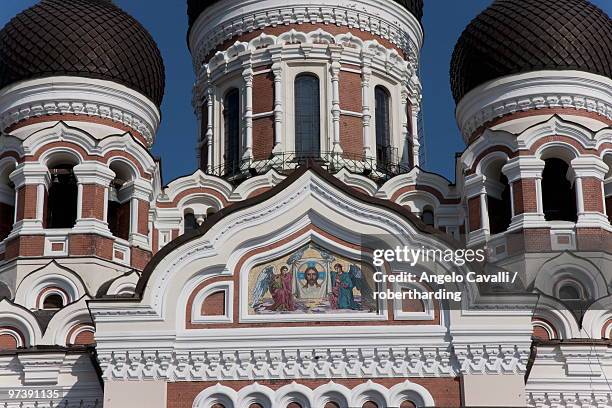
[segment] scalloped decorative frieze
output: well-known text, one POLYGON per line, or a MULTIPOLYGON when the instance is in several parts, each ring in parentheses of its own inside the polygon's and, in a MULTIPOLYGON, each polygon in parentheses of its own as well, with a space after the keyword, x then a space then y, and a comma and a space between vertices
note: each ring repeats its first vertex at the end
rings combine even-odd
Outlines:
POLYGON ((574 392, 569 391, 565 392, 554 391, 538 392, 529 392, 527 396, 527 403, 529 407, 546 408, 608 408, 612 406, 612 392, 601 391, 599 392, 585 389, 584 391, 574 392))
POLYGON ((98 350, 98 358, 105 380, 140 380, 161 379, 171 381, 205 381, 316 378, 324 379, 334 377, 362 378, 375 377, 442 377, 455 376, 456 372, 451 363, 451 354, 446 347, 391 347, 320 349, 289 349, 226 350, 162 351, 145 350, 113 351, 98 350))
POLYGON ((143 95, 122 85, 109 81, 87 78, 68 76, 57 76, 50 78, 40 78, 22 82, 5 88, 0 93, 0 125, 4 129, 25 119, 60 114, 71 114, 103 118, 120 123, 138 132, 144 136, 149 147, 153 144, 156 132, 160 122, 160 113, 156 105, 143 95))
POLYGON ((456 116, 466 143, 474 132, 487 123, 497 118, 515 113, 548 108, 559 109, 573 109, 597 114, 608 120, 612 119, 612 79, 598 75, 577 71, 537 71, 513 75, 487 82, 468 93, 457 105, 456 116))
POLYGON ((239 35, 267 27, 294 24, 331 24, 353 28, 385 38, 411 55, 417 55, 422 42, 423 34, 419 22, 410 13, 394 4, 379 3, 373 4, 364 0, 356 0, 329 5, 322 2, 295 3, 289 4, 271 0, 266 1, 232 2, 224 4, 223 10, 212 7, 195 22, 190 35, 190 47, 193 51, 194 67, 198 67, 204 62, 204 58, 221 43, 239 35))
POLYGON ((350 49, 355 52, 364 53, 389 69, 398 69, 409 78, 413 79, 417 68, 417 54, 411 53, 408 61, 404 60, 397 50, 385 47, 375 40, 364 41, 350 33, 339 34, 335 36, 322 29, 306 32, 297 31, 292 29, 277 36, 263 33, 248 42, 236 42, 225 50, 216 52, 207 63, 201 65, 200 75, 223 68, 230 63, 248 53, 257 53, 270 47, 297 44, 313 46, 339 46, 350 49))

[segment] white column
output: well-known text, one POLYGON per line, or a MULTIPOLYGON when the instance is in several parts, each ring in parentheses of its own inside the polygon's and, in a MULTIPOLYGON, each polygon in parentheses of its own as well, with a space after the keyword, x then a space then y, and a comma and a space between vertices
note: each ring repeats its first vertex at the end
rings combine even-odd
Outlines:
POLYGON ((490 231, 490 226, 488 212, 487 194, 485 189, 483 185, 483 188, 480 194, 481 219, 481 226, 487 236, 490 231))
POLYGON ((207 117, 207 126, 205 138, 207 146, 207 156, 208 154, 207 162, 208 172, 212 171, 213 167, 213 132, 214 114, 213 110, 214 96, 214 89, 210 82, 206 90, 207 117))
POLYGON ((582 178, 577 176, 575 179, 575 183, 576 205, 578 216, 583 215, 585 212, 584 206, 583 191, 582 182, 582 178))
POLYGON ((363 143, 364 151, 363 153, 365 157, 369 157, 373 156, 371 142, 370 144, 371 120, 370 95, 370 84, 372 71, 370 67, 371 63, 371 58, 364 51, 362 62, 362 109, 363 131, 363 143))
POLYGON ((282 65, 280 61, 275 61, 271 67, 274 78, 274 145, 273 152, 276 153, 282 151, 282 138, 281 140, 282 132, 283 115, 282 96, 282 65))
POLYGON ((400 115, 402 122, 401 124, 402 126, 401 136, 403 145, 401 163, 404 166, 410 166, 410 143, 413 136, 409 134, 408 123, 408 114, 407 110, 408 106, 408 97, 409 93, 408 88, 404 86, 401 92, 401 110, 400 115))
POLYGON ((14 171, 9 175, 9 179, 13 182, 15 193, 15 209, 14 226, 10 236, 29 233, 39 233, 43 230, 44 202, 44 191, 51 183, 49 172, 46 166, 33 162, 26 162, 18 165, 14 171), (35 185, 37 194, 35 206, 35 219, 24 219, 17 222, 17 214, 19 203, 18 191, 27 185, 35 185))
POLYGON ((415 167, 420 165, 420 146, 418 130, 418 118, 419 106, 412 106, 411 112, 412 118, 411 122, 412 126, 411 125, 412 141, 412 146, 413 164, 415 167))
POLYGON ((104 190, 104 213, 103 218, 104 222, 108 223, 108 208, 109 194, 109 190, 110 186, 104 190))
POLYGON ((513 192, 514 187, 514 183, 510 183, 509 181, 508 185, 510 194, 510 201, 511 213, 511 217, 514 217, 515 213, 514 202, 514 190, 513 192))
POLYGON ((330 70, 331 74, 332 90, 332 109, 331 109, 333 125, 333 141, 332 152, 343 152, 340 143, 340 107, 339 84, 339 76, 341 65, 338 60, 337 60, 332 57, 332 61, 330 70))
POLYGON ((253 149, 253 70, 249 67, 243 71, 242 75, 244 80, 245 90, 245 111, 244 116, 246 144, 243 155, 243 159, 247 160, 251 160, 253 157, 252 147, 253 149))
POLYGON ((44 203, 46 188, 47 190, 47 185, 46 183, 42 183, 37 185, 37 192, 36 215, 36 219, 41 221, 42 222, 43 222, 45 202, 44 203))
MULTIPOLYGON (((150 234, 146 235, 142 234, 138 231, 139 219, 139 201, 150 202, 153 191, 153 188, 150 181, 142 179, 137 179, 125 184, 122 189, 130 198, 130 229, 129 238, 130 244, 146 249, 151 249, 151 243, 149 239, 150 234)), ((143 216, 148 217, 148 213, 143 216)))

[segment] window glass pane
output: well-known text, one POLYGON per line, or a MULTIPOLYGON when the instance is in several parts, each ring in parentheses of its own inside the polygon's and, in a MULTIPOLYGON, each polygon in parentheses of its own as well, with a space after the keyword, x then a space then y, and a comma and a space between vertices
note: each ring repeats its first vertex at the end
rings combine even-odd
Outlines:
POLYGON ((240 101, 238 89, 231 89, 226 95, 224 101, 224 109, 223 111, 225 132, 225 162, 228 170, 239 168, 240 151, 239 153, 240 139, 240 101))
POLYGON ((310 156, 317 155, 320 150, 320 118, 319 81, 316 76, 307 74, 297 76, 295 83, 295 148, 298 155, 310 156))
POLYGON ((388 92, 382 86, 377 86, 375 89, 375 117, 376 137, 377 161, 382 162, 387 162, 391 159, 390 144, 390 100, 388 92))

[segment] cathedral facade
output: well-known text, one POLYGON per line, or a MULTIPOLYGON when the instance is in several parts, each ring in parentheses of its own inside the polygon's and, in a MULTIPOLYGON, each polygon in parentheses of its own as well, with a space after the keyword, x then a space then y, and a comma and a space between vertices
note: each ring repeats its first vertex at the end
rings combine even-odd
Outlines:
POLYGON ((453 52, 450 75, 458 125, 466 147, 456 158, 454 183, 423 168, 419 126, 422 97, 419 60, 424 41, 422 0, 188 0, 188 43, 196 76, 192 102, 198 122, 198 170, 164 184, 160 162, 151 152, 160 122, 165 80, 162 56, 147 29, 109 0, 43 0, 14 17, 0 32, 0 407, 128 408, 387 408, 483 406, 612 407, 612 20, 588 0, 496 0, 467 26, 453 52), (456 293, 460 297, 392 297, 390 293, 456 293), (412 271, 440 277, 439 281, 399 279, 412 271), (414 262, 401 262, 399 248, 407 249, 414 262), (451 258, 424 259, 421 254, 452 254, 451 258))

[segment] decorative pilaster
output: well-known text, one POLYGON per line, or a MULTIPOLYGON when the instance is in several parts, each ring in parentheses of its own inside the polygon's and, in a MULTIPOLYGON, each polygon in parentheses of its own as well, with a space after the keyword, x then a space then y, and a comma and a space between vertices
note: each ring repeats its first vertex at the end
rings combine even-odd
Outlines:
POLYGON ((15 223, 10 236, 19 235, 19 234, 42 233, 44 226, 44 219, 45 194, 51 181, 47 167, 38 163, 29 162, 25 162, 18 165, 14 171, 9 176, 15 187, 16 196, 15 203, 15 223))
POLYGON ((362 81, 361 85, 362 95, 362 108, 363 130, 363 136, 364 156, 367 157, 375 156, 372 151, 371 136, 370 137, 371 129, 371 111, 370 107, 371 81, 372 70, 371 67, 371 55, 364 51, 362 54, 362 81))
POLYGON ((402 128, 401 135, 402 144, 403 146, 401 160, 402 165, 408 167, 410 164, 411 155, 410 148, 412 136, 409 134, 408 123, 408 100, 409 92, 407 87, 403 85, 401 93, 401 111, 400 116, 402 121, 401 124, 402 128))
POLYGON ((108 189, 110 184, 115 177, 115 173, 104 164, 97 162, 88 162, 77 165, 72 169, 77 180, 78 195, 77 198, 77 220, 72 232, 77 233, 88 234, 95 233, 107 236, 111 235, 107 222, 107 211, 108 189))
POLYGON ((487 200, 486 181, 486 177, 482 175, 473 175, 465 179, 465 193, 468 203, 469 227, 470 225, 467 243, 470 246, 480 244, 485 242, 490 233, 489 218, 487 200))
POLYGON ((503 166, 502 170, 503 174, 507 177, 510 188, 512 216, 512 220, 508 230, 514 230, 532 227, 541 227, 545 226, 545 221, 543 209, 541 180, 545 162, 535 157, 528 157, 520 156, 510 160, 503 166))
POLYGON ((242 73, 245 89, 245 110, 244 114, 245 134, 246 143, 245 144, 245 150, 243 154, 243 159, 250 161, 253 157, 253 71, 249 65, 242 73))
POLYGON ((150 182, 142 179, 138 179, 125 184, 123 188, 130 197, 130 227, 129 242, 134 246, 138 246, 144 249, 150 250, 151 246, 149 241, 148 226, 149 221, 148 218, 150 198, 153 190, 150 182))
POLYGON ((273 154, 282 151, 282 142, 281 142, 283 118, 282 93, 282 65, 278 57, 273 64, 271 69, 274 77, 274 141, 273 154))
POLYGON ((606 215, 605 208, 605 203, 603 197, 603 181, 609 167, 600 158, 593 156, 582 156, 576 158, 571 161, 571 167, 575 176, 575 181, 576 200, 578 216, 577 227, 610 228, 610 224, 606 215))
POLYGON ((209 82, 206 90, 206 94, 207 116, 208 116, 206 133, 205 135, 205 139, 207 146, 207 156, 208 154, 207 163, 207 169, 209 172, 212 171, 213 165, 213 129, 214 117, 213 113, 214 93, 214 87, 209 82))
POLYGON ((331 108, 333 127, 333 141, 332 152, 342 153, 342 149, 340 143, 340 112, 341 114, 340 105, 339 82, 339 76, 341 65, 339 61, 340 59, 341 47, 334 47, 330 46, 331 58, 332 62, 330 68, 332 88, 332 110, 331 108))

